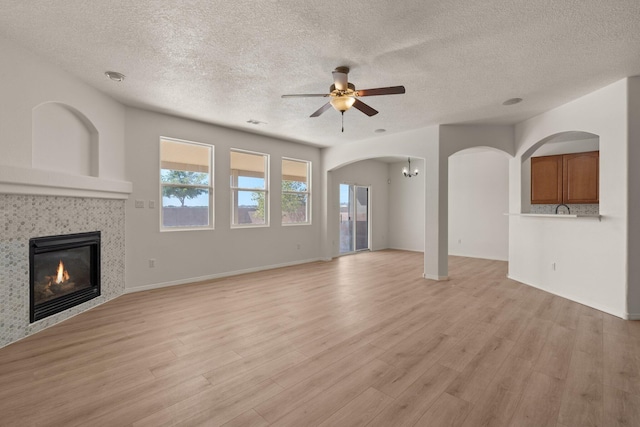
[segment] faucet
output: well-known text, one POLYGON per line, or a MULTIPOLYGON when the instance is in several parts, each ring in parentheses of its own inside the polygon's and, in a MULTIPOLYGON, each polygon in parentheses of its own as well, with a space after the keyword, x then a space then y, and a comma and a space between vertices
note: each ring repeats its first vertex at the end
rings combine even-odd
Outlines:
POLYGON ((556 207, 555 212, 555 214, 558 214, 558 209, 562 206, 566 207, 567 209, 567 214, 570 214, 570 209, 568 205, 564 204, 560 204, 556 207))

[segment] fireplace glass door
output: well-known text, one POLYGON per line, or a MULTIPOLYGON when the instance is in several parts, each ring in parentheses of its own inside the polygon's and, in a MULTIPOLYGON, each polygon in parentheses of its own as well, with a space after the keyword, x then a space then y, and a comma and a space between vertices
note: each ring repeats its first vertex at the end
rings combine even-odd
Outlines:
POLYGON ((99 257, 100 251, 100 232, 93 232, 60 236, 53 236, 31 239, 30 243, 31 321, 35 321, 87 301, 100 295, 99 257))

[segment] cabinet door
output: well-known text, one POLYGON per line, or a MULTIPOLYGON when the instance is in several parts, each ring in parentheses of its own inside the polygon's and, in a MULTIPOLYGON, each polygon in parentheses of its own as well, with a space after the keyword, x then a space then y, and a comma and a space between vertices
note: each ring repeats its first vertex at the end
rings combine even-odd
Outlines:
POLYGON ((592 204, 599 203, 599 151, 581 153, 569 154, 563 155, 563 197, 564 203, 571 204, 581 203, 586 204, 592 204))
POLYGON ((563 155, 549 156, 535 157, 531 158, 531 204, 558 204, 562 203, 563 191, 563 170, 563 155))

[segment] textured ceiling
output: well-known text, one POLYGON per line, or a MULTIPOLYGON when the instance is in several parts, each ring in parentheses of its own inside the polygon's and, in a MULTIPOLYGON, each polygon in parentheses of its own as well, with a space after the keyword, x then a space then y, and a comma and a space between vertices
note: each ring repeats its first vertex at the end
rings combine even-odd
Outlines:
POLYGON ((74 75, 125 104, 325 147, 373 137, 375 129, 384 128, 391 133, 438 124, 465 123, 516 123, 627 76, 640 75, 640 0, 498 0, 494 1, 410 0, 395 3, 387 0, 330 0, 309 2, 296 0, 228 1, 99 1, 0 0, 0 34, 47 58, 74 75), (340 113, 330 109, 317 119, 308 116, 326 102, 325 98, 281 99, 285 93, 325 93, 332 82, 331 71, 342 64, 350 67, 349 81, 359 89, 405 85, 407 94, 362 98, 381 113, 371 118, 354 109, 345 112, 345 133, 340 132, 340 113), (125 82, 116 84, 103 75, 106 70, 115 70, 127 75, 125 82), (525 98, 523 103, 508 108, 501 103, 511 97, 525 98), (266 124, 249 125, 249 118, 266 124))

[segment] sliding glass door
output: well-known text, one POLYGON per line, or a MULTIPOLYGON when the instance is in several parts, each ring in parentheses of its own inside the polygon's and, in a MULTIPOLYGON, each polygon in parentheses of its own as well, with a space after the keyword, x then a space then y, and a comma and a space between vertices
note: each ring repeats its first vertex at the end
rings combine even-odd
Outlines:
POLYGON ((342 254, 365 250, 369 250, 369 187, 346 184, 340 184, 340 253, 342 254))

